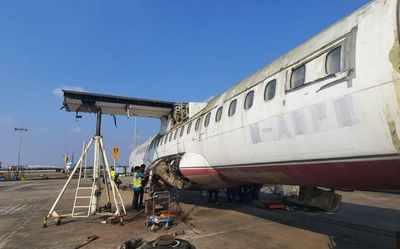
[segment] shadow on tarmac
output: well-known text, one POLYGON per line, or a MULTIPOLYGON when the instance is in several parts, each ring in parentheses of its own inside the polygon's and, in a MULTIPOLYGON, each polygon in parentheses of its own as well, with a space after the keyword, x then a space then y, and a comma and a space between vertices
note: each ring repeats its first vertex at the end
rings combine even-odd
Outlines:
MULTIPOLYGON (((395 232, 400 230, 400 211, 396 210, 349 203, 343 203, 337 212, 325 212, 313 210, 268 210, 255 207, 248 203, 231 203, 227 201, 225 193, 220 191, 219 205, 211 204, 207 203, 207 197, 202 196, 199 191, 180 191, 180 201, 183 203, 212 208, 228 210, 232 210, 274 222, 321 234, 328 236, 329 240, 327 248, 332 249, 363 248, 396 248, 395 232)), ((188 220, 191 214, 186 214, 188 220)))

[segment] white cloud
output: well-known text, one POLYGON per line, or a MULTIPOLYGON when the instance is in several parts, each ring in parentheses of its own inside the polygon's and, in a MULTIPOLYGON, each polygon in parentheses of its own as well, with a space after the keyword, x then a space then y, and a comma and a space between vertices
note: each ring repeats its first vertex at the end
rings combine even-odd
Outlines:
POLYGON ((203 100, 203 102, 207 102, 211 100, 216 96, 212 95, 203 100))
POLYGON ((62 90, 66 90, 79 91, 85 91, 83 87, 78 86, 74 87, 68 86, 61 86, 63 87, 53 89, 52 93, 57 96, 61 98, 63 98, 63 94, 62 90))
POLYGON ((0 125, 10 125, 12 124, 14 120, 10 117, 6 116, 2 116, 4 117, 0 117, 0 125))
POLYGON ((76 127, 72 129, 72 133, 80 133, 82 130, 82 128, 80 127, 76 127))

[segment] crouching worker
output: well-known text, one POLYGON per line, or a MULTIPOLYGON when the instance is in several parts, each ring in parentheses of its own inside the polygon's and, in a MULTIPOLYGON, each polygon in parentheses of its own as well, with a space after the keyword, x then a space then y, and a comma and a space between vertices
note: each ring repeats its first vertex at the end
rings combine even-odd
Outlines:
POLYGON ((142 174, 139 166, 136 166, 135 168, 135 172, 133 178, 132 186, 133 190, 133 194, 132 207, 133 209, 140 210, 141 206, 139 206, 139 198, 142 193, 143 190, 142 185, 143 178, 143 174, 142 174))

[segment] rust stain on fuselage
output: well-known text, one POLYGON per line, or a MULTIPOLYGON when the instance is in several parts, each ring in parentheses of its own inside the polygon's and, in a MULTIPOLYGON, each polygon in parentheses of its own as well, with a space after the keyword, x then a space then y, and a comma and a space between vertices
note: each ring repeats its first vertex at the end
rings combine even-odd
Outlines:
MULTIPOLYGON (((393 67, 392 78, 393 76, 393 84, 397 102, 398 107, 400 107, 400 48, 399 41, 396 34, 395 36, 396 38, 393 46, 389 53, 389 60, 393 67)), ((392 140, 394 146, 399 153, 400 153, 400 138, 398 132, 397 133, 396 123, 394 120, 389 106, 386 106, 385 111, 386 118, 389 130, 392 140)), ((397 34, 397 30, 396 33, 397 34)))
POLYGON ((396 38, 393 46, 389 53, 389 60, 393 67, 393 83, 395 88, 395 92, 397 97, 397 101, 400 107, 400 104, 400 57, 400 48, 398 39, 396 38))

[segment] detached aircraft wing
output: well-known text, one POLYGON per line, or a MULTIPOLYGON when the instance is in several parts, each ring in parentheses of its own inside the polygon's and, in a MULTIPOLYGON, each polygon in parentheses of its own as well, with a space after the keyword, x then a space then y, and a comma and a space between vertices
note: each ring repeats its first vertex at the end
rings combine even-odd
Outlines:
POLYGON ((173 112, 176 102, 172 102, 156 100, 144 99, 109 95, 94 93, 83 92, 67 90, 63 90, 64 98, 63 106, 67 111, 74 112, 81 112, 96 113, 100 110, 102 114, 149 117, 158 118, 164 117, 173 112))

